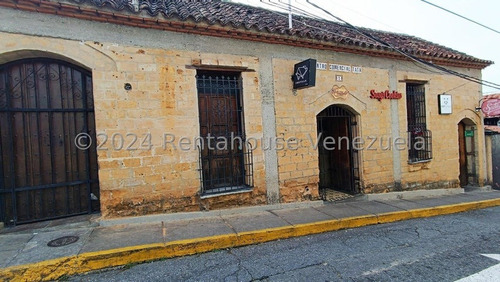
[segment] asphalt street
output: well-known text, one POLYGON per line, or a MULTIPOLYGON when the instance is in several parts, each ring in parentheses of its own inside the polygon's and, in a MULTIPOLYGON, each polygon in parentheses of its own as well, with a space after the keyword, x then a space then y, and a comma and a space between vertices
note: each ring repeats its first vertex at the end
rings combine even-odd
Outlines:
MULTIPOLYGON (((258 245, 229 249, 203 254, 135 265, 67 278, 71 281, 442 281, 455 281, 469 276, 499 264, 499 261, 481 254, 500 254, 500 207, 486 209, 452 215, 410 220, 400 222, 359 228, 271 242, 258 245)), ((500 280, 500 272, 496 277, 500 280)))

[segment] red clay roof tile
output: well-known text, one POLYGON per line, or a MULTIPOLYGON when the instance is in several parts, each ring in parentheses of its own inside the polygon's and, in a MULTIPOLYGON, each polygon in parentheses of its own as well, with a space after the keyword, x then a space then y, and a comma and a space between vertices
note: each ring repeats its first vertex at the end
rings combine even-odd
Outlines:
MULTIPOLYGON (((56 2, 86 7, 92 7, 102 11, 109 10, 125 14, 146 17, 162 17, 174 21, 185 21, 192 20, 198 23, 204 23, 210 25, 220 25, 237 29, 255 30, 272 34, 325 41, 350 46, 394 52, 391 48, 365 36, 345 24, 323 20, 318 20, 296 15, 294 15, 294 27, 290 30, 288 26, 288 16, 285 14, 260 8, 217 0, 59 0, 56 2)), ((494 62, 476 58, 467 54, 413 36, 363 28, 358 29, 369 33, 398 49, 413 55, 424 56, 467 62, 486 66, 494 62)), ((54 2, 57 0, 38 0, 44 2, 54 2)))

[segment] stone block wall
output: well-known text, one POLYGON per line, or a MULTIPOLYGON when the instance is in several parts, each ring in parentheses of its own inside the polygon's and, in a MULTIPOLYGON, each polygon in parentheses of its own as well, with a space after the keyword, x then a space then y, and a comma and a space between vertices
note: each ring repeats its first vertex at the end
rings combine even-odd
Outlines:
POLYGON ((246 205, 266 204, 266 194, 263 152, 258 146, 253 153, 254 188, 251 192, 207 198, 200 197, 199 152, 194 143, 199 134, 198 100, 194 64, 202 64, 206 67, 244 67, 251 71, 242 72, 244 113, 246 134, 248 138, 262 139, 262 127, 261 99, 259 83, 259 61, 256 57, 214 54, 117 45, 112 43, 90 41, 85 42, 0 33, 2 48, 1 60, 7 61, 30 57, 53 57, 75 63, 92 71, 97 140, 99 172, 101 212, 106 217, 139 215, 164 212, 195 211, 246 205), (181 149, 180 138, 185 138, 192 142, 181 149), (125 90, 125 84, 130 84, 131 90, 125 90))
MULTIPOLYGON (((317 195, 319 170, 318 165, 318 151, 313 148, 317 141, 317 128, 316 115, 331 105, 341 105, 356 115, 358 124, 358 135, 366 144, 359 153, 361 184, 362 193, 376 193, 406 190, 450 188, 459 187, 458 177, 459 171, 458 123, 463 119, 469 119, 476 124, 476 128, 481 129, 482 122, 478 113, 474 111, 480 98, 480 89, 478 85, 464 82, 454 76, 427 72, 410 72, 404 67, 394 70, 397 88, 391 90, 391 72, 388 68, 362 67, 362 73, 342 72, 326 70, 316 70, 316 87, 293 91, 289 76, 298 60, 289 60, 275 59, 273 63, 276 106, 277 134, 284 139, 295 137, 303 141, 297 150, 282 150, 278 152, 280 184, 281 192, 284 201, 294 201, 303 199, 307 188, 313 188, 311 195, 317 195), (407 81, 416 81, 425 82, 427 128, 432 131, 432 160, 413 164, 408 162, 406 87, 407 81), (438 94, 453 94, 453 113, 449 115, 438 115, 438 94), (371 99, 369 94, 372 89, 378 91, 395 90, 402 94, 402 98, 397 100, 371 99), (344 97, 332 96, 332 88, 343 86, 350 93, 344 97), (404 142, 403 149, 399 149, 394 145, 395 137, 404 142), (342 81, 336 81, 336 75, 342 75, 342 81), (376 140, 370 148, 367 147, 370 140, 376 140), (396 116, 399 127, 393 128, 396 116), (398 155, 393 155, 393 150, 400 150, 398 155)), ((476 170, 480 179, 484 178, 484 154, 480 148, 484 138, 481 131, 476 131, 475 140, 477 150, 476 170)), ((347 64, 352 58, 347 54, 345 62, 334 61, 338 64, 347 64)), ((318 61, 328 62, 328 58, 319 57, 318 61)))
MULTIPOLYGON (((368 137, 377 138, 372 150, 363 150, 359 152, 362 193, 376 193, 393 191, 458 187, 458 141, 457 124, 465 118, 475 122, 477 147, 476 170, 481 185, 486 177, 484 145, 480 116, 475 110, 481 95, 479 86, 449 75, 438 74, 415 67, 412 63, 358 55, 210 37, 200 40, 198 36, 108 25, 67 19, 69 29, 79 29, 81 25, 88 25, 89 34, 78 35, 87 39, 69 38, 75 35, 56 36, 67 31, 59 25, 51 23, 62 19, 48 16, 31 25, 51 26, 34 32, 22 31, 0 32, 0 64, 27 57, 51 57, 74 63, 92 71, 97 132, 101 210, 105 217, 139 215, 164 212, 193 211, 268 203, 269 183, 275 181, 274 177, 266 183, 266 172, 276 168, 265 166, 265 140, 258 145, 253 153, 254 189, 250 192, 206 198, 200 196, 199 156, 197 150, 180 150, 178 142, 181 136, 192 140, 199 135, 198 105, 194 64, 210 68, 238 68, 247 70, 242 73, 246 137, 262 141, 263 133, 274 134, 265 124, 263 117, 276 114, 276 139, 293 143, 294 149, 283 148, 277 151, 278 166, 279 202, 292 202, 318 199, 318 151, 313 148, 317 138, 316 115, 332 104, 342 105, 356 115, 359 136, 368 141, 368 137), (427 124, 433 135, 433 159, 429 162, 409 165, 407 152, 402 150, 398 156, 386 148, 391 137, 398 136, 406 138, 406 81, 426 81, 427 124), (362 67, 361 73, 317 70, 316 87, 293 92, 291 78, 294 64, 306 58, 316 58, 319 62, 356 65, 362 67), (437 94, 453 94, 453 115, 438 115, 437 94), (403 94, 402 99, 396 101, 369 99, 371 89, 378 91, 396 90, 403 94), (343 87, 350 93, 344 97, 332 96, 332 87, 343 87), (177 149, 169 144, 165 147, 165 134, 175 134, 177 149), (130 44, 117 35, 130 32, 130 44), (107 37, 113 39, 96 41, 87 38, 107 37), (262 76, 267 79, 268 74, 272 83, 262 83, 262 76), (115 146, 123 140, 123 148, 115 150, 115 146), (397 119, 398 125, 396 133, 393 125, 397 119), (130 84, 131 90, 125 90, 125 84, 130 84), (342 75, 342 81, 337 81, 337 75, 342 75), (270 110, 263 113, 264 106, 270 110)), ((480 78, 480 70, 454 69, 480 78)), ((13 14, 0 9, 4 16, 13 14)))
POLYGON ((117 64, 117 72, 96 73, 94 81, 97 132, 109 137, 116 133, 123 135, 129 134, 138 135, 137 146, 147 138, 151 139, 151 149, 141 150, 113 150, 111 142, 105 149, 99 151, 102 212, 105 216, 137 215, 161 212, 191 211, 247 205, 263 204, 266 202, 262 151, 258 148, 253 152, 254 188, 250 193, 204 198, 200 195, 199 152, 195 145, 195 138, 199 136, 198 99, 196 85, 196 70, 192 64, 201 64, 207 67, 247 67, 253 71, 242 72, 245 127, 248 138, 262 139, 261 103, 258 74, 259 65, 257 58, 192 52, 120 46, 96 43, 94 47, 112 58, 117 64), (124 91, 124 83, 131 83, 132 90, 124 91))

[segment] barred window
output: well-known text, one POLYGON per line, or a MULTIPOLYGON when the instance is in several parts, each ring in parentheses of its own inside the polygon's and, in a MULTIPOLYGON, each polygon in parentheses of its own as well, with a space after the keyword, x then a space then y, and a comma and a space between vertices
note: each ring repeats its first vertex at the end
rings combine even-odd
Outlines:
POLYGON ((408 135, 408 159, 409 163, 414 163, 424 161, 432 160, 432 134, 430 130, 427 130, 426 115, 425 90, 424 84, 420 84, 408 83, 406 87, 407 124, 408 123, 407 131, 408 135))
POLYGON ((229 192, 247 189, 253 187, 253 174, 252 149, 245 136, 241 80, 240 73, 219 72, 197 71, 197 83, 201 138, 200 155, 200 167, 201 191, 203 195, 229 192))

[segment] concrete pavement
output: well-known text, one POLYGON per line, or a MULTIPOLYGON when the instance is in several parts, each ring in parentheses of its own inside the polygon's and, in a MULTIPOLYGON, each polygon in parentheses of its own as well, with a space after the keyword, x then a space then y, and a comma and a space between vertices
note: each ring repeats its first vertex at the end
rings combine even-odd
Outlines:
POLYGON ((0 280, 51 280, 65 276, 99 269, 198 253, 324 232, 382 223, 454 213, 500 205, 500 191, 475 191, 439 197, 420 197, 409 199, 375 200, 370 201, 355 199, 342 202, 326 203, 315 202, 302 204, 280 205, 235 209, 202 213, 197 218, 183 214, 163 216, 155 216, 103 221, 99 224, 93 216, 40 223, 12 228, 5 228, 0 231, 0 280), (66 246, 54 247, 46 246, 50 241, 65 236, 77 236, 79 240, 66 246))
POLYGON ((468 212, 375 225, 299 237, 234 248, 225 249, 207 253, 162 260, 72 276, 67 281, 81 282, 166 281, 181 281, 185 282, 214 281, 236 282, 243 281, 273 282, 346 281, 359 282, 382 281, 402 281, 451 282, 466 277, 474 279, 481 274, 482 279, 473 281, 499 281, 500 271, 494 271, 500 262, 489 254, 500 254, 500 237, 497 232, 500 228, 500 206, 468 212))

